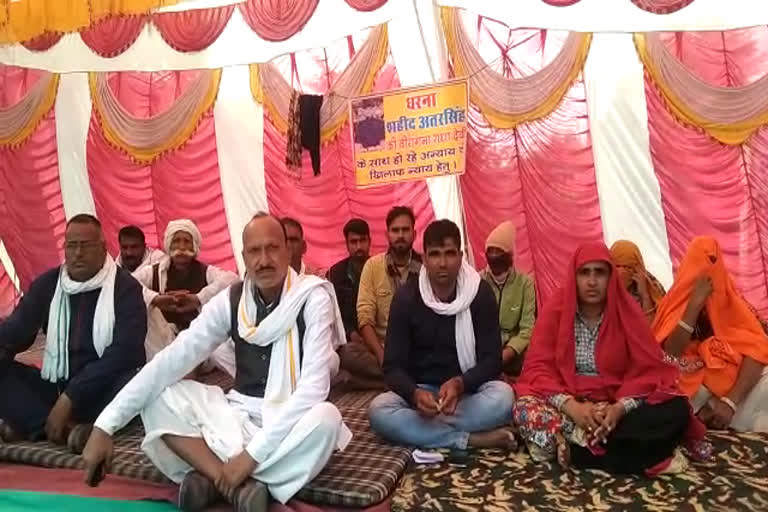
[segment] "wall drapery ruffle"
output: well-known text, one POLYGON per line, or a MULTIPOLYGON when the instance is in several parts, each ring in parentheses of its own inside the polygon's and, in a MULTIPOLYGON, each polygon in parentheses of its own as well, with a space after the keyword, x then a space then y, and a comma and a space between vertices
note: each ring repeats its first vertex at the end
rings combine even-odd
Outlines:
MULTIPOLYGON (((40 122, 52 108, 55 102, 58 83, 58 75, 46 72, 42 72, 37 80, 15 104, 7 107, 0 107, 0 146, 17 146, 24 142, 35 130, 40 122)), ((7 73, 10 68, 4 67, 2 72, 7 73)))
MULTIPOLYGON (((0 146, 0 232, 0 236, 17 273, 22 290, 26 290, 34 279, 43 271, 60 263, 63 253, 62 244, 65 227, 65 218, 59 173, 55 109, 49 108, 43 112, 42 118, 37 121, 24 141, 20 144, 0 146)), ((14 67, 3 66, 0 75, 0 109, 7 110, 25 101, 38 86, 56 78, 46 72, 14 67)), ((0 124, 5 128, 5 123, 0 120, 0 124)))
POLYGON ((768 75, 752 83, 738 87, 727 87, 712 85, 698 77, 674 56, 663 43, 659 33, 635 34, 635 43, 640 57, 648 74, 660 91, 670 112, 683 122, 699 128, 725 144, 740 144, 747 140, 756 130, 768 122, 768 75))
POLYGON ((545 117, 555 109, 580 73, 587 55, 591 38, 591 34, 570 33, 564 43, 559 55, 538 72, 531 75, 514 79, 510 79, 489 67, 478 52, 462 25, 456 9, 443 7, 441 11, 446 42, 455 74, 458 78, 469 77, 471 100, 495 128, 513 128, 520 123, 545 117))
MULTIPOLYGON (((646 74, 646 91, 651 153, 654 170, 659 182, 671 258, 676 265, 682 257, 692 237, 699 235, 713 235, 721 244, 728 268, 745 298, 763 314, 768 314, 768 190, 768 127, 760 127, 742 144, 722 144, 696 126, 681 124, 666 105, 667 101, 651 79, 646 74)), ((763 26, 722 32, 661 34, 659 40, 669 54, 705 85, 722 89, 741 90, 761 81, 767 73, 768 28, 763 26)))
POLYGON ((319 0, 272 0, 268 1, 250 1, 240 4, 239 8, 249 26, 262 38, 269 41, 283 41, 298 33, 309 20, 317 7, 319 0))
MULTIPOLYGON (((639 8, 646 11, 658 14, 668 14, 679 10, 691 4, 694 0, 629 0, 639 8)), ((546 4, 558 7, 566 7, 576 4, 582 0, 541 0, 546 4)))
MULTIPOLYGON (((582 243, 602 239, 602 226, 583 81, 577 76, 551 114, 536 120, 518 124, 515 128, 499 129, 489 125, 488 119, 473 109, 470 113, 468 127, 467 170, 460 178, 461 194, 466 215, 467 233, 477 266, 485 264, 484 243, 491 230, 502 221, 512 220, 517 228, 515 266, 535 276, 539 305, 562 283, 563 273, 575 247, 582 243)), ((455 21, 463 25, 475 44, 472 49, 479 58, 501 70, 498 74, 505 82, 500 87, 540 72, 548 60, 558 59, 564 45, 569 44, 570 34, 555 31, 511 30, 501 23, 463 13, 455 21), (504 60, 499 62, 499 53, 504 60)))
MULTIPOLYGON (((94 108, 87 137, 86 155, 89 181, 97 214, 101 220, 109 249, 112 254, 118 253, 117 231, 126 224, 135 224, 144 231, 149 247, 162 247, 162 237, 168 221, 179 218, 190 218, 197 224, 203 236, 200 258, 204 262, 232 270, 236 269, 224 208, 213 114, 208 108, 193 125, 193 131, 183 146, 163 154, 149 162, 141 162, 131 158, 106 138, 96 108, 94 108)), ((114 100, 132 120, 152 122, 156 112, 163 114, 171 111, 189 95, 189 91, 201 86, 200 71, 182 72, 156 72, 150 73, 132 72, 110 73, 105 78, 114 100)))
POLYGON ((168 110, 147 118, 138 118, 130 114, 120 103, 110 89, 106 73, 93 73, 89 75, 93 105, 106 139, 138 162, 150 162, 165 153, 176 149, 183 145, 195 131, 204 114, 212 108, 217 94, 222 70, 201 70, 197 77, 168 110))
MULTIPOLYGON (((348 99, 371 91, 376 77, 388 55, 388 38, 386 24, 373 28, 365 44, 354 56, 347 67, 338 77, 333 86, 326 94, 320 112, 321 134, 321 142, 325 143, 333 139, 348 119, 348 99)), ((264 105, 275 127, 283 134, 287 133, 290 103, 293 88, 272 63, 251 65, 251 89, 255 100, 264 105)))
POLYGON ((93 23, 111 16, 142 14, 158 7, 176 4, 179 0, 26 0, 0 0, 0 43, 12 43, 30 40, 49 32, 72 32, 88 27, 93 23))
MULTIPOLYGON (((169 46, 180 52, 202 51, 216 41, 226 27, 235 9, 235 4, 227 6, 158 13, 148 13, 149 9, 136 9, 124 11, 126 15, 92 16, 92 21, 69 29, 56 29, 50 28, 30 36, 18 39, 27 49, 40 52, 48 50, 59 42, 64 32, 79 30, 83 42, 93 51, 102 57, 111 58, 119 55, 132 46, 147 23, 152 23, 169 46)), ((249 27, 260 37, 268 41, 284 41, 298 33, 310 19, 316 10, 319 0, 248 0, 237 6, 249 27)), ((351 7, 360 11, 373 11, 384 5, 387 0, 346 0, 351 7)), ((164 0, 153 0, 161 6, 164 0)), ((49 2, 55 0, 35 0, 39 2, 49 2)), ((0 10, 5 0, 0 0, 0 10)), ((0 32, 2 29, 2 20, 0 16, 0 32)), ((86 0, 72 0, 77 2, 86 0)), ((112 0, 98 0, 104 2, 112 0)))

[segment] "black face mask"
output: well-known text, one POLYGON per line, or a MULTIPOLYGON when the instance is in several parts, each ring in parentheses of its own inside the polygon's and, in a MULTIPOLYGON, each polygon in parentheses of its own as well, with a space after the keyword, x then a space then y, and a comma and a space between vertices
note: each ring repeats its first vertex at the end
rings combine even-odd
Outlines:
POLYGON ((511 266, 511 256, 507 253, 498 256, 490 257, 486 255, 488 265, 492 273, 495 275, 501 274, 507 271, 511 266))

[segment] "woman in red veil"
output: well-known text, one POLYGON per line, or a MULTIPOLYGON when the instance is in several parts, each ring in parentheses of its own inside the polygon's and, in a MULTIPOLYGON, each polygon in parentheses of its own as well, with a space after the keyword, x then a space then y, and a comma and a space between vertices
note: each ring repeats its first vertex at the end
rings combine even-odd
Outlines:
POLYGON ((602 242, 582 245, 575 253, 564 285, 546 305, 537 321, 521 376, 515 385, 518 400, 514 412, 515 420, 532 456, 539 460, 557 458, 561 465, 600 469, 614 473, 644 473, 650 475, 682 469, 687 462, 676 448, 687 440, 699 458, 707 456, 708 446, 703 441, 706 429, 692 414, 688 401, 677 385, 678 369, 667 361, 637 303, 622 285, 607 248, 602 242))

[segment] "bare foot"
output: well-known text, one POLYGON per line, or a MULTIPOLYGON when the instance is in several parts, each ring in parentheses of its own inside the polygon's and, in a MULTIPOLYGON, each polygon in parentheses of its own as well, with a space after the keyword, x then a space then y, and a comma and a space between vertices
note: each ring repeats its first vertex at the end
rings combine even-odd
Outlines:
POLYGON ((0 442, 12 443, 24 440, 23 436, 15 432, 8 423, 0 419, 0 442))
POLYGON ((512 451, 517 448, 517 442, 513 433, 508 428, 500 428, 483 432, 471 433, 467 445, 478 448, 500 448, 512 451))

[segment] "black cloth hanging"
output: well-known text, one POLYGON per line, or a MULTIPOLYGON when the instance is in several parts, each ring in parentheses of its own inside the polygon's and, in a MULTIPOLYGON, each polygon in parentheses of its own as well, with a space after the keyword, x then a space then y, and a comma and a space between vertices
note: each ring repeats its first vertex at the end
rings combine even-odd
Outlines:
POLYGON ((319 175, 321 163, 320 156, 320 111, 323 101, 323 95, 308 95, 302 94, 299 99, 301 145, 310 152, 313 170, 315 176, 319 175))

